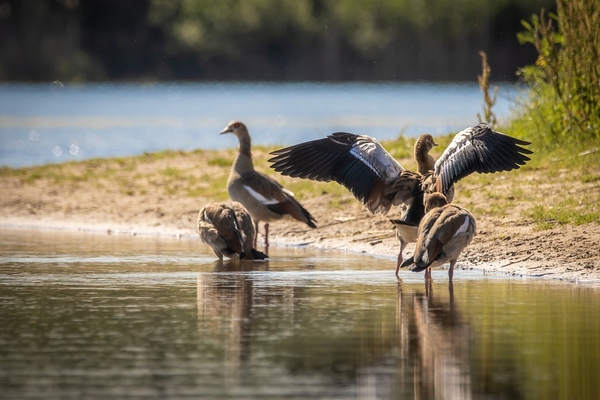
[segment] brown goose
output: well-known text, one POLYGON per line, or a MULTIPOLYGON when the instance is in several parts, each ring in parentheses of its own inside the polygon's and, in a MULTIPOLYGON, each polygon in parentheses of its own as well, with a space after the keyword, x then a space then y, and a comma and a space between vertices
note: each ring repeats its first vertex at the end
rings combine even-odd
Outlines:
POLYGON ((253 243, 255 239, 255 230, 250 215, 243 205, 238 202, 227 201, 225 202, 213 202, 208 204, 200 210, 197 221, 197 231, 203 243, 208 244, 219 258, 223 260, 223 256, 232 257, 237 254, 240 259, 247 259, 251 260, 256 259, 261 260, 267 258, 267 255, 253 248, 253 243))
MULTIPOLYGON (((239 139, 239 151, 233 163, 228 182, 228 191, 230 198, 243 204, 247 209, 255 223, 257 234, 259 221, 265 221, 265 246, 268 246, 268 229, 270 221, 278 220, 286 216, 290 216, 297 220, 305 223, 312 228, 316 228, 314 217, 293 197, 293 193, 282 187, 278 182, 264 174, 254 170, 251 152, 251 139, 246 126, 241 121, 231 121, 220 133, 232 133, 239 139)), ((253 244, 256 248, 256 237, 253 244)))
MULTIPOLYGON (((425 279, 430 280, 430 270, 445 263, 450 262, 449 278, 452 282, 454 266, 460 253, 469 244, 476 233, 476 224, 475 219, 469 211, 459 206, 448 203, 446 197, 440 193, 432 193, 428 198, 425 206, 426 214, 419 225, 417 239, 413 256, 403 262, 400 267, 405 267, 414 272, 426 270, 425 279)), ((398 276, 398 267, 395 274, 398 276)))
POLYGON ((436 145, 431 135, 421 135, 415 145, 415 157, 419 172, 406 171, 373 137, 342 132, 334 133, 325 138, 299 144, 272 152, 274 157, 269 160, 273 169, 285 175, 327 182, 333 180, 344 186, 373 213, 386 214, 392 206, 402 205, 405 210, 401 219, 394 221, 401 244, 398 261, 402 261, 402 252, 407 243, 415 242, 417 228, 425 213, 424 204, 429 193, 436 191, 443 193, 452 201, 455 182, 472 173, 490 173, 517 169, 530 159, 525 155, 533 152, 521 146, 531 144, 493 130, 486 124, 480 124, 459 132, 436 162, 428 152, 436 145))

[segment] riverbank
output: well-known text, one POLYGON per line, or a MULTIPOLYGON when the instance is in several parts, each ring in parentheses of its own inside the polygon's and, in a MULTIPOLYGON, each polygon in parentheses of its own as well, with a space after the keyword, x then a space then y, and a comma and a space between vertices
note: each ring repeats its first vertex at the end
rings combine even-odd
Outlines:
MULTIPOLYGON (((224 185, 234 150, 213 151, 171 152, 158 157, 150 155, 125 159, 99 160, 15 170, 4 169, 0 177, 0 210, 1 226, 37 229, 43 228, 93 231, 97 233, 171 235, 198 240, 195 231, 198 210, 209 201, 225 199, 226 195, 224 185)), ((457 184, 455 202, 470 209, 477 219, 478 234, 457 263, 457 270, 475 268, 493 273, 541 277, 579 282, 600 283, 600 223, 568 224, 549 223, 543 230, 531 215, 536 206, 562 207, 566 193, 575 198, 574 208, 597 204, 600 197, 600 182, 596 179, 574 180, 571 171, 560 170, 549 179, 549 171, 539 168, 533 169, 526 168, 506 173, 468 177, 457 184), (588 200, 577 203, 577 196, 583 196, 588 200)), ((395 233, 387 217, 369 214, 346 190, 334 183, 324 184, 282 177, 273 173, 277 180, 294 191, 301 202, 318 220, 318 229, 312 229, 298 222, 285 220, 270 224, 270 241, 273 246, 306 245, 321 249, 333 249, 371 255, 380 263, 388 264, 392 278, 399 246, 395 233)), ((267 159, 267 150, 256 150, 253 155, 259 160, 267 159)), ((399 161, 409 169, 411 162, 409 158, 399 161)), ((413 245, 408 245, 404 255, 412 253, 413 245)), ((259 162, 256 168, 267 171, 263 163, 259 162)), ((262 225, 259 240, 262 244, 262 225)))

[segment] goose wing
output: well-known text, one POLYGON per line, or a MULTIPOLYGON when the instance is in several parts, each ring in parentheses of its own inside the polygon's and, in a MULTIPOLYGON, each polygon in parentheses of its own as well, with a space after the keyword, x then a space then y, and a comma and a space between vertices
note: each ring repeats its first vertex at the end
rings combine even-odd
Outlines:
MULTIPOLYGON (((270 210, 275 213, 283 215, 289 214, 294 218, 305 223, 312 228, 316 228, 316 220, 300 203, 294 196, 293 192, 289 191, 274 179, 264 174, 252 170, 253 174, 253 178, 252 182, 244 185, 247 192, 258 201, 270 210)), ((242 180, 245 181, 245 176, 242 176, 242 180)))
POLYGON ((437 179, 437 190, 444 193, 456 182, 473 172, 484 173, 492 173, 517 169, 531 159, 525 155, 533 152, 521 146, 532 144, 531 143, 494 131, 486 124, 482 123, 459 132, 435 164, 435 175, 437 179))
POLYGON ((334 181, 344 186, 373 213, 380 212, 387 212, 392 204, 385 197, 385 188, 395 180, 403 170, 402 166, 384 149, 376 139, 365 135, 357 135, 350 133, 338 132, 330 135, 326 138, 307 142, 292 146, 272 152, 273 157, 269 161, 273 169, 284 175, 325 182, 334 181))

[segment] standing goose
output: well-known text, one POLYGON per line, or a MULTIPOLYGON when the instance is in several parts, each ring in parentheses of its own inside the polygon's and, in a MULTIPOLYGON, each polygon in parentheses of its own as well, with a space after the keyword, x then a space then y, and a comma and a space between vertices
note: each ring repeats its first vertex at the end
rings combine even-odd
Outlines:
POLYGON ((406 171, 373 137, 342 132, 334 133, 325 138, 299 144, 275 151, 269 161, 273 169, 285 175, 327 182, 333 180, 345 186, 370 212, 386 214, 392 206, 404 205, 405 210, 401 219, 392 221, 396 225, 401 247, 398 258, 398 266, 402 260, 402 252, 407 243, 415 241, 418 226, 425 213, 424 204, 429 194, 435 191, 443 193, 451 202, 454 194, 454 183, 474 172, 491 173, 516 169, 525 164, 530 159, 525 155, 533 152, 520 146, 531 144, 492 130, 488 125, 483 123, 459 132, 436 162, 428 152, 437 145, 430 134, 421 135, 415 143, 415 160, 418 166, 418 172, 406 171))
POLYGON ((228 202, 213 202, 208 204, 200 210, 197 221, 197 231, 203 243, 208 244, 213 250, 218 257, 222 260, 223 256, 232 257, 237 254, 240 259, 261 260, 267 258, 267 255, 253 248, 253 243, 255 239, 255 230, 250 215, 243 205, 238 202, 226 201, 228 202))
MULTIPOLYGON (((432 193, 427 199, 425 207, 426 213, 419 225, 414 254, 399 266, 403 268, 407 267, 414 272, 426 270, 425 279, 431 280, 431 268, 450 262, 449 275, 449 281, 452 282, 454 266, 460 253, 470 243, 476 232, 476 223, 472 214, 466 209, 456 205, 448 204, 446 197, 440 193, 432 193)), ((398 278, 398 266, 395 274, 398 278)))
MULTIPOLYGON (((433 177, 429 172, 435 170, 435 159, 429 153, 433 147, 438 146, 431 134, 422 134, 415 143, 413 155, 417 165, 418 175, 409 171, 403 171, 401 180, 410 187, 413 183, 417 189, 415 196, 409 203, 410 205, 400 219, 389 219, 396 229, 396 235, 400 243, 400 248, 397 260, 397 270, 403 260, 403 252, 407 244, 416 242, 419 223, 424 215, 425 192, 431 192, 432 189, 433 177), (417 181, 424 180, 426 175, 428 175, 428 181, 420 183, 417 181)), ((454 191, 453 185, 449 187, 445 194, 449 202, 453 201, 454 191)))
MULTIPOLYGON (((312 228, 316 228, 314 217, 293 197, 293 193, 283 187, 273 179, 255 170, 253 164, 251 152, 251 139, 247 128, 242 122, 233 120, 219 133, 223 134, 232 133, 239 139, 239 151, 233 163, 227 185, 230 198, 243 204, 247 209, 255 223, 257 235, 259 221, 265 221, 265 246, 268 246, 268 230, 270 221, 278 220, 288 215, 312 228)), ((256 237, 253 244, 256 248, 256 237)))

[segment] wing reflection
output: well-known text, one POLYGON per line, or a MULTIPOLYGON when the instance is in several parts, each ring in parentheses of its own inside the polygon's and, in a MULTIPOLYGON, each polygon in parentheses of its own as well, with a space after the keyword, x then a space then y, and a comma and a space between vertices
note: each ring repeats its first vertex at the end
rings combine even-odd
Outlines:
POLYGON ((214 272, 197 274, 198 330, 211 360, 216 359, 225 377, 225 385, 240 388, 258 382, 267 382, 281 388, 293 382, 313 383, 302 388, 323 397, 335 387, 354 398, 453 398, 468 399, 472 397, 470 362, 470 330, 455 303, 451 285, 449 294, 426 287, 409 285, 396 296, 389 286, 375 293, 368 293, 373 288, 365 285, 327 283, 320 275, 312 281, 295 281, 294 275, 265 273, 267 263, 245 263, 234 259, 215 263, 214 272))
POLYGON ((401 341, 401 357, 404 374, 408 369, 413 371, 414 399, 472 399, 472 387, 470 365, 470 327, 463 319, 454 301, 453 285, 449 284, 449 297, 434 296, 432 285, 426 283, 425 292, 416 291, 406 295, 399 286, 397 318, 401 341))

